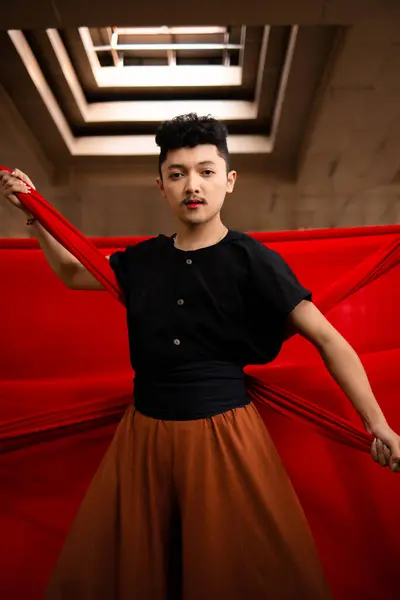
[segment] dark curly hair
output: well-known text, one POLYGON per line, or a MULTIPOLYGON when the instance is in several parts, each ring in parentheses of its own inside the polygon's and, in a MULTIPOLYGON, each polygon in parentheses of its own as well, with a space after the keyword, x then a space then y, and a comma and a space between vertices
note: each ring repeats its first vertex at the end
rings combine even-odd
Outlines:
POLYGON ((161 166, 165 162, 168 151, 187 147, 192 148, 198 145, 205 144, 216 145, 219 154, 226 162, 228 172, 230 160, 227 142, 228 131, 225 125, 210 116, 206 116, 200 117, 194 113, 184 115, 178 116, 171 120, 165 121, 158 129, 156 135, 156 144, 160 147, 159 164, 159 173, 161 177, 161 166))

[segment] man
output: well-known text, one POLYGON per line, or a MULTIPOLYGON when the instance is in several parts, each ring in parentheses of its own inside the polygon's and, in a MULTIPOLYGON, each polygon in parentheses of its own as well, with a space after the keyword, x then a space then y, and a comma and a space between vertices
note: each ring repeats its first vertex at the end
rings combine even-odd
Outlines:
MULTIPOLYGON (((46 600, 129 600, 266 600, 323 600, 331 597, 305 517, 262 420, 247 398, 243 366, 267 363, 277 356, 288 329, 299 333, 316 346, 326 366, 358 412, 367 431, 375 436, 371 454, 378 463, 399 471, 400 439, 387 423, 372 392, 360 360, 350 346, 313 305, 310 292, 302 286, 282 258, 247 235, 227 229, 219 216, 226 194, 233 192, 237 173, 230 169, 226 127, 213 119, 190 114, 162 124, 155 138, 160 148, 158 187, 177 218, 177 234, 171 237, 161 235, 108 257, 125 296, 131 361, 135 374, 134 404, 127 411, 86 496, 63 549, 46 594, 46 600)), ((33 219, 27 220, 55 273, 71 289, 97 289, 101 285, 33 219)), ((28 191, 32 181, 18 170, 12 175, 2 174, 2 194, 22 209, 13 193, 28 191)))

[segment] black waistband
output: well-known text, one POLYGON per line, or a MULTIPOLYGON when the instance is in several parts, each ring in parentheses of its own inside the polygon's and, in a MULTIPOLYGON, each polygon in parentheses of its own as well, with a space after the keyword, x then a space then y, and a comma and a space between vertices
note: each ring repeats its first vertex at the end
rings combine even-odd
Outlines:
POLYGON ((155 367, 151 373, 148 369, 137 369, 135 376, 134 396, 136 409, 143 414, 155 418, 165 420, 192 420, 211 417, 231 409, 246 406, 249 402, 246 390, 245 375, 240 367, 236 365, 219 361, 209 361, 184 364, 177 367, 161 371, 155 367))

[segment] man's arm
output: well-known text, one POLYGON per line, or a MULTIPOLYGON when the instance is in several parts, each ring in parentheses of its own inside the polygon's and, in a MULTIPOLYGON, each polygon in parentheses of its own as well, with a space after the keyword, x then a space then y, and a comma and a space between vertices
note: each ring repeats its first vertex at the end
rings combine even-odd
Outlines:
POLYGON ((391 430, 370 386, 366 373, 358 356, 351 346, 312 303, 304 300, 295 308, 289 316, 289 330, 294 333, 298 333, 313 344, 319 352, 329 372, 349 399, 362 420, 366 430, 380 440, 380 444, 375 441, 372 450, 373 458, 382 464, 388 464, 389 454, 383 447, 383 443, 387 445, 391 452, 390 464, 393 470, 397 469, 400 458, 400 437, 391 430))
POLYGON ((78 290, 100 290, 104 289, 98 280, 66 249, 50 234, 45 230, 39 222, 35 221, 30 227, 31 236, 36 238, 50 266, 54 272, 65 285, 71 289, 78 290))
MULTIPOLYGON (((32 237, 36 238, 50 266, 54 272, 67 287, 78 290, 92 290, 103 289, 103 287, 91 273, 66 249, 48 232, 36 221, 30 227, 30 232, 32 237)), ((22 213, 31 217, 16 196, 15 193, 28 193, 31 188, 35 189, 34 184, 26 174, 16 168, 12 173, 5 171, 0 171, 0 193, 15 207, 22 213)))

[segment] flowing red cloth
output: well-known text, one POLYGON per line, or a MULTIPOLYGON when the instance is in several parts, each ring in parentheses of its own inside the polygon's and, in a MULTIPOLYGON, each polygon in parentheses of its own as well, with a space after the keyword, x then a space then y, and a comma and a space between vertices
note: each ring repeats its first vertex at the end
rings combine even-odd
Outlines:
MULTIPOLYGON (((117 285, 114 273, 105 258, 90 241, 86 238, 34 190, 30 194, 20 194, 19 198, 24 205, 56 239, 87 267, 100 283, 115 297, 122 301, 122 295, 117 285)), ((308 419, 312 424, 320 427, 321 432, 356 448, 369 450, 372 439, 368 434, 332 414, 293 394, 289 395, 282 390, 269 387, 249 377, 249 392, 252 398, 298 420, 308 419)), ((395 264, 399 257, 399 239, 377 252, 359 268, 357 279, 348 275, 331 287, 318 301, 320 308, 324 313, 344 298, 385 272, 395 264)), ((0 442, 5 437, 0 430, 0 442)))
MULTIPOLYGON (((89 241, 55 211, 37 192, 19 197, 28 210, 101 281, 111 294, 69 291, 54 276, 34 240, 0 240, 0 264, 2 332, 0 371, 0 482, 0 596, 8 599, 39 598, 68 528, 125 407, 130 403, 132 390, 123 300, 105 255, 140 239, 126 239, 89 241)), ((248 367, 249 390, 276 444, 310 522, 332 588, 339 600, 393 598, 400 596, 397 580, 397 558, 400 554, 400 533, 397 517, 400 493, 397 476, 377 467, 364 453, 353 452, 349 447, 369 451, 371 437, 361 429, 357 415, 327 373, 315 349, 298 335, 286 341, 278 359, 269 365, 248 367), (313 428, 298 425, 299 420, 313 428)), ((400 413, 398 402, 398 367, 400 356, 400 333, 398 310, 400 299, 399 247, 400 227, 265 234, 252 234, 281 253, 305 285, 314 291, 314 301, 359 352, 378 398, 394 428, 398 428, 400 413)))

